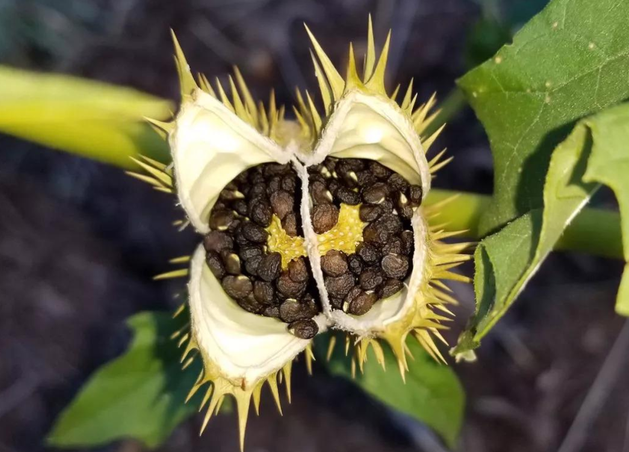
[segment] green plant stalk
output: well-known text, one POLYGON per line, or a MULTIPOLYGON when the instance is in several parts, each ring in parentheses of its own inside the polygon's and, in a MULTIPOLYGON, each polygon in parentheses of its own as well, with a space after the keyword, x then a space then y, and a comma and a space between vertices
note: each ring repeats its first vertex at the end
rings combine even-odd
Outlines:
MULTIPOLYGON (((622 245, 622 238, 619 213, 609 210, 594 208, 586 208, 581 211, 567 228, 554 250, 566 250, 582 252, 599 256, 624 260, 622 245)), ((432 205, 450 199, 447 203, 440 208, 440 215, 435 220, 440 223, 447 223, 447 230, 465 230, 462 236, 477 240, 482 238, 478 232, 478 220, 489 204, 491 197, 487 195, 459 192, 448 190, 432 189, 425 204, 432 205)))

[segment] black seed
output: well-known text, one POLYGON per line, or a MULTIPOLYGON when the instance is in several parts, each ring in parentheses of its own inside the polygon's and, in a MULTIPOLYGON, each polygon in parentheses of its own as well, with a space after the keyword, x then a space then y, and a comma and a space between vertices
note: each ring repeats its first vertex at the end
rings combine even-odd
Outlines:
POLYGON ((360 243, 356 249, 356 253, 365 263, 369 264, 376 263, 380 258, 380 253, 376 247, 367 243, 360 243))
POLYGON ((365 163, 362 159, 350 158, 346 158, 339 161, 350 169, 356 171, 360 171, 364 169, 365 169, 365 163))
POLYGON ((278 278, 281 272, 281 256, 279 252, 274 252, 264 256, 258 267, 258 276, 264 280, 270 282, 278 278))
POLYGON ((402 243, 402 254, 409 256, 413 253, 414 247, 414 237, 413 232, 409 230, 404 230, 400 236, 402 243))
POLYGON ((329 301, 333 309, 342 309, 344 303, 344 299, 342 298, 338 298, 329 296, 329 301))
POLYGON ((266 316, 267 317, 278 318, 280 317, 280 313, 279 306, 268 306, 263 310, 262 315, 266 316))
POLYGON ((361 288, 358 286, 354 286, 349 292, 343 301, 341 309, 345 311, 347 310, 350 304, 353 300, 355 298, 363 292, 361 288))
POLYGON ((373 184, 377 181, 376 177, 371 171, 367 170, 365 171, 361 171, 357 173, 358 180, 358 184, 361 188, 362 187, 368 186, 373 184))
POLYGON ((243 224, 235 231, 234 235, 234 239, 236 243, 240 248, 252 246, 253 244, 246 238, 242 232, 242 228, 243 224))
POLYGON ((348 272, 348 266, 346 254, 342 252, 337 250, 330 250, 321 259, 321 267, 324 273, 328 275, 333 277, 337 277, 342 275, 348 272))
POLYGON ((337 277, 325 277, 325 286, 327 290, 330 297, 342 299, 345 298, 354 285, 355 285, 354 278, 350 273, 346 273, 341 276, 337 277))
POLYGON ((361 160, 347 159, 341 159, 337 165, 335 170, 340 179, 342 179, 348 186, 353 187, 358 186, 358 179, 357 172, 364 170, 364 164, 361 160))
POLYGON ((256 276, 258 275, 258 270, 259 266, 262 261, 263 257, 262 255, 258 255, 260 256, 255 256, 247 260, 244 265, 245 269, 245 271, 251 275, 256 276))
POLYGON ((229 210, 226 205, 225 202, 218 200, 214 205, 212 209, 215 210, 219 211, 222 210, 229 210))
POLYGON ((248 214, 248 209, 247 202, 243 199, 239 199, 232 204, 233 209, 240 215, 243 216, 247 216, 248 214))
POLYGON ((262 173, 265 178, 271 178, 275 176, 286 174, 290 169, 289 165, 284 165, 276 163, 269 163, 264 165, 262 173))
POLYGON ((374 174, 374 176, 380 179, 387 179, 391 174, 391 170, 379 163, 374 161, 370 163, 369 167, 370 171, 374 174))
POLYGON ((247 194, 247 196, 250 200, 267 199, 267 188, 266 184, 262 182, 263 183, 255 183, 250 189, 247 194))
POLYGON ((374 222, 365 227, 363 231, 363 237, 364 241, 375 245, 380 247, 387 243, 391 235, 388 231, 377 226, 378 225, 374 222))
POLYGON ((281 185, 282 189, 290 193, 295 193, 296 190, 298 185, 298 177, 293 174, 288 174, 282 178, 282 183, 281 185))
POLYGON ((296 237, 298 235, 297 222, 297 217, 295 213, 291 212, 292 213, 287 214, 285 218, 282 221, 282 227, 287 234, 292 237, 296 237))
POLYGON ((421 186, 417 185, 411 185, 409 191, 409 200, 412 207, 417 207, 421 205, 423 193, 421 186))
POLYGON ((401 192, 397 192, 395 195, 395 202, 397 211, 400 217, 409 221, 412 217, 414 212, 409 202, 407 197, 401 192))
POLYGON ((310 309, 297 301, 298 300, 291 298, 287 298, 280 306, 280 317, 284 322, 289 323, 302 319, 307 319, 312 317, 310 309))
POLYGON ((256 173, 252 175, 250 181, 253 184, 257 184, 264 183, 265 180, 263 175, 260 173, 256 173))
POLYGON ((399 216, 404 219, 407 220, 411 220, 413 216, 414 212, 411 206, 407 205, 405 206, 398 207, 399 216))
POLYGON ((312 211, 312 222, 314 231, 319 234, 326 232, 334 227, 338 221, 339 211, 336 206, 329 204, 318 204, 320 205, 315 205, 312 211))
POLYGON ((360 203, 361 199, 360 195, 356 192, 346 187, 340 187, 337 191, 335 195, 341 203, 344 203, 350 205, 357 205, 360 203))
POLYGON ((365 290, 375 290, 384 283, 385 279, 383 272, 379 269, 372 267, 363 271, 363 272, 359 277, 359 283, 361 287, 365 290))
POLYGON ((372 204, 381 204, 385 200, 388 195, 389 191, 387 185, 382 182, 378 182, 370 186, 366 187, 362 190, 362 198, 365 203, 372 204))
POLYGON ((325 184, 326 182, 326 178, 319 172, 316 171, 312 172, 312 170, 309 174, 309 179, 310 183, 314 183, 315 181, 320 182, 325 184))
POLYGON ((263 311, 264 307, 255 299, 252 292, 245 297, 240 299, 236 299, 237 304, 242 308, 247 311, 255 314, 259 314, 263 311))
POLYGON ((232 249, 234 245, 232 238, 224 232, 216 231, 212 231, 204 237, 203 243, 206 251, 212 251, 219 252, 225 249, 232 249))
POLYGON ((241 267, 240 266, 240 259, 238 255, 228 250, 223 250, 220 254, 226 270, 228 274, 235 275, 239 275, 241 267))
POLYGON ((293 210, 294 206, 294 200, 292 195, 286 191, 280 190, 275 192, 270 195, 270 200, 273 210, 277 216, 281 219, 285 218, 286 215, 293 210))
POLYGON ((333 194, 331 195, 335 195, 339 188, 343 187, 342 186, 339 181, 332 179, 334 180, 329 181, 328 186, 328 190, 333 194))
POLYGON ((358 187, 358 177, 355 171, 354 170, 350 170, 341 176, 344 182, 347 187, 354 188, 358 187))
POLYGON ((252 222, 245 222, 241 229, 241 233, 243 234, 246 239, 253 243, 263 243, 267 242, 268 234, 266 230, 260 226, 252 222))
POLYGON ((327 204, 332 202, 333 200, 332 194, 324 182, 315 180, 315 181, 311 183, 309 188, 310 194, 313 200, 313 204, 327 204))
POLYGON ((321 168, 317 171, 323 176, 324 179, 328 179, 332 178, 332 173, 324 166, 319 165, 320 167, 321 168))
POLYGON ((226 202, 238 200, 243 198, 243 193, 239 192, 234 186, 232 189, 225 189, 221 191, 220 195, 220 199, 223 201, 228 201, 226 202))
POLYGON ((393 253, 394 254, 402 254, 402 242, 400 238, 396 237, 391 237, 384 245, 382 249, 382 253, 385 254, 393 253))
POLYGON ((378 298, 375 293, 368 293, 361 291, 361 293, 352 300, 349 304, 347 311, 348 314, 360 316, 365 314, 371 309, 378 298))
POLYGON ((209 251, 206 257, 206 261, 210 269, 216 278, 220 280, 226 275, 226 270, 224 265, 220 256, 217 252, 213 251, 209 251))
POLYGON ((386 275, 390 278, 400 279, 400 280, 405 278, 408 272, 409 268, 409 258, 395 254, 388 254, 382 258, 381 265, 383 270, 386 275))
POLYGON ((356 254, 352 254, 348 256, 348 266, 351 272, 355 275, 360 275, 361 272, 362 274, 363 266, 363 262, 361 258, 356 254))
POLYGON ((387 198, 379 205, 381 212, 381 214, 388 214, 392 213, 393 209, 393 202, 391 199, 387 198))
POLYGON ((301 283, 308 281, 309 275, 308 270, 305 259, 302 256, 289 262, 288 267, 288 272, 291 279, 296 282, 301 283))
POLYGON ((249 278, 245 276, 234 276, 230 275, 223 278, 222 285, 226 293, 231 297, 238 300, 245 299, 248 295, 252 293, 253 286, 249 278))
POLYGON ((318 314, 321 310, 318 304, 311 295, 307 293, 303 298, 301 301, 302 306, 303 306, 307 309, 309 313, 309 317, 313 317, 318 314))
POLYGON ((400 175, 396 173, 393 173, 388 179, 388 183, 393 189, 398 191, 405 192, 408 187, 409 187, 409 183, 400 175))
POLYGON ((397 215, 391 214, 385 214, 373 223, 374 227, 382 230, 392 235, 398 234, 402 232, 403 226, 401 221, 397 215))
POLYGON ((227 229, 234 220, 235 218, 234 212, 230 210, 221 210, 213 209, 211 213, 210 218, 209 225, 211 229, 216 230, 223 231, 227 229))
POLYGON ((262 256, 263 252, 263 247, 260 245, 253 245, 251 246, 243 247, 238 251, 239 256, 242 260, 247 261, 252 258, 262 256))
POLYGON ((236 232, 240 227, 242 223, 241 219, 237 218, 236 217, 229 226, 227 230, 227 232, 232 234, 236 232))
POLYGON ((267 194, 269 197, 274 193, 280 190, 281 188, 281 180, 282 180, 280 176, 274 176, 268 183, 267 190, 267 194))
POLYGON ((350 159, 342 159, 337 161, 334 171, 341 177, 345 175, 348 172, 353 170, 353 168, 351 164, 351 162, 347 161, 350 159))
POLYGON ((253 294, 257 301, 261 303, 266 305, 273 304, 275 300, 275 290, 272 284, 268 282, 258 280, 253 282, 253 294))
POLYGON ((249 211, 251 220, 261 226, 266 228, 270 225, 273 212, 271 206, 267 203, 260 200, 255 200, 249 204, 249 211))
POLYGON ((381 289, 379 294, 380 298, 384 299, 389 297, 399 292, 403 287, 402 281, 395 279, 388 279, 384 285, 381 289))
POLYGON ((307 340, 315 337, 318 332, 318 327, 315 321, 311 319, 306 319, 304 320, 300 320, 293 322, 288 325, 288 331, 295 336, 299 338, 307 340))
POLYGON ((296 282, 291 279, 288 272, 282 272, 276 284, 277 290, 283 295, 290 298, 301 298, 305 294, 306 286, 307 286, 305 282, 296 282))
POLYGON ((381 206, 377 205, 372 205, 364 204, 360 206, 359 215, 361 221, 366 222, 371 222, 376 220, 380 215, 382 211, 381 206))
POLYGON ((338 160, 339 159, 333 158, 326 158, 323 163, 324 166, 331 172, 332 172, 335 170, 338 160))

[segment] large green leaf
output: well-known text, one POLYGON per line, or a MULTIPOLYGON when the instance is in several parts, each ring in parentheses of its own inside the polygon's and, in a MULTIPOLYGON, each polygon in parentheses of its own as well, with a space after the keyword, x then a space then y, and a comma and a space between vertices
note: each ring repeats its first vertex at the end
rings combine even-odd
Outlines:
MULTIPOLYGON (((349 361, 338 347, 328 364, 328 368, 332 374, 344 377, 353 381, 366 392, 379 401, 426 424, 437 432, 451 448, 455 447, 463 419, 465 400, 464 390, 452 368, 435 362, 414 339, 409 339, 407 345, 414 358, 408 361, 409 369, 403 382, 399 372, 397 360, 388 347, 384 347, 386 371, 377 362, 372 350, 368 351, 368 359, 364 366, 364 372, 358 372, 353 379, 349 361)), ((322 351, 324 344, 324 338, 317 340, 317 348, 322 351)))
POLYGON ((626 21, 629 16, 629 2, 616 0, 554 0, 517 33, 512 44, 504 47, 490 60, 464 76, 459 82, 489 136, 494 159, 494 198, 481 219, 481 232, 489 232, 530 211, 543 206, 543 186, 552 151, 569 133, 577 120, 625 100, 629 97, 629 84, 626 79, 629 68, 629 28, 626 21))
MULTIPOLYGON (((509 307, 559 240, 566 227, 581 210, 602 182, 613 189, 619 201, 621 212, 625 260, 629 261, 629 147, 629 104, 622 104, 579 122, 567 139, 557 147, 552 156, 544 188, 544 208, 532 210, 481 242, 475 253, 476 268, 475 285, 478 303, 476 314, 466 332, 462 336, 454 353, 463 353, 478 345, 481 339, 509 307)), ((623 315, 629 315, 629 265, 627 263, 618 297, 616 311, 623 315)), ((589 236, 595 242, 594 247, 607 247, 608 240, 618 240, 617 236, 607 236, 601 234, 589 236)))
MULTIPOLYGON (((477 311, 453 352, 461 354, 477 346, 480 340, 506 311, 557 243, 567 226, 583 207, 600 182, 610 185, 615 190, 623 210, 623 198, 629 194, 622 191, 621 178, 614 173, 592 173, 588 165, 612 154, 616 164, 606 165, 602 171, 623 171, 622 161, 629 153, 623 142, 628 143, 629 135, 624 136, 625 106, 579 122, 575 129, 575 121, 589 114, 598 112, 629 97, 629 84, 625 81, 629 66, 629 29, 623 21, 629 14, 629 2, 607 1, 555 0, 516 35, 513 45, 505 47, 490 61, 466 75, 460 82, 489 135, 495 164, 495 193, 479 224, 480 233, 501 229, 482 241, 475 254, 477 311), (614 124, 616 135, 595 132, 604 124, 614 124)), ((627 275, 618 299, 617 312, 627 313, 627 275)), ((601 246, 609 247, 605 242, 612 238, 593 235, 589 239, 600 240, 601 246)))
POLYGON ((125 354, 100 368, 89 380, 73 402, 59 417, 48 438, 48 443, 56 447, 90 447, 104 444, 120 438, 131 437, 141 440, 149 447, 156 447, 167 438, 175 427, 194 411, 198 404, 194 401, 184 404, 185 397, 193 385, 200 370, 198 361, 183 372, 179 360, 181 353, 176 344, 170 337, 178 325, 168 314, 151 312, 136 314, 127 321, 134 334, 133 341, 125 354))
POLYGON ((169 116, 171 107, 169 102, 131 89, 61 75, 41 74, 0 66, 0 132, 36 142, 53 148, 78 154, 104 162, 126 167, 134 166, 129 157, 141 154, 161 160, 168 158, 167 144, 144 122, 144 116, 162 120, 169 116))

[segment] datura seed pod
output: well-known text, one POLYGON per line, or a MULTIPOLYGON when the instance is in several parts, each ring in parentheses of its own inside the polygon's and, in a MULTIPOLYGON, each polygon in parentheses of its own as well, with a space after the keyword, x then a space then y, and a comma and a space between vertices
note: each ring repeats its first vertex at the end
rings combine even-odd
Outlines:
POLYGON ((405 343, 411 333, 435 359, 444 360, 434 342, 451 314, 447 305, 455 303, 442 280, 468 280, 450 270, 468 258, 465 243, 447 243, 440 241, 455 234, 430 223, 441 206, 423 207, 433 174, 447 163, 441 152, 429 161, 425 155, 441 130, 424 137, 424 131, 433 118, 434 97, 416 109, 411 82, 401 102, 396 102, 397 94, 387 95, 384 84, 390 33, 378 59, 370 20, 367 52, 360 77, 351 45, 346 75, 342 77, 308 29, 314 50, 312 57, 324 110, 318 110, 310 94, 297 91, 296 120, 285 119, 284 109, 276 106, 273 94, 267 107, 254 101, 239 71, 229 81, 230 97, 218 81, 213 87, 203 75, 196 81, 175 38, 176 56, 182 91, 182 104, 172 123, 150 121, 169 141, 173 162, 169 167, 143 157, 139 162, 148 174, 134 174, 163 191, 175 193, 189 223, 204 239, 189 260, 190 268, 159 275, 164 277, 189 276, 187 305, 191 320, 189 328, 178 333, 186 364, 194 354, 200 355, 204 367, 190 395, 204 387, 205 425, 228 394, 237 400, 242 444, 251 399, 257 411, 262 387, 267 382, 280 407, 279 385, 283 380, 290 399, 290 376, 292 361, 304 351, 308 365, 312 359, 311 345, 314 336, 331 328, 345 333, 345 350, 354 349, 353 365, 361 370, 370 346, 379 362, 384 363, 382 341, 392 348, 404 376, 408 352, 405 343))

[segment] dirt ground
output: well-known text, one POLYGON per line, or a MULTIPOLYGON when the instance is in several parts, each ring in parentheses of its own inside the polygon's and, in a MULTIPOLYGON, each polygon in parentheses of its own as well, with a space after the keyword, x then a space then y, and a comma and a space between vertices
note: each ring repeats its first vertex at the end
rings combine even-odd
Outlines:
MULTIPOLYGON (((124 175, 122 171, 0 135, 0 452, 31 452, 47 450, 42 440, 54 419, 96 367, 124 351, 130 337, 122 321, 132 313, 150 309, 172 309, 177 283, 153 283, 151 276, 164 270, 167 259, 190 252, 196 243, 193 234, 175 233, 171 225, 179 212, 171 199, 124 175)), ((2 63, 39 70, 69 73, 130 86, 175 99, 177 88, 168 28, 174 27, 194 69, 224 78, 233 64, 239 65, 255 94, 262 98, 274 86, 281 104, 292 103, 292 85, 315 87, 303 20, 312 27, 335 62, 345 62, 348 41, 364 47, 367 13, 373 12, 377 36, 383 38, 389 25, 394 29, 390 67, 391 82, 407 83, 413 76, 421 100, 436 91, 443 99, 465 69, 465 37, 482 14, 476 2, 465 0, 331 1, 201 0, 54 1, 0 1, 0 56, 2 63)), ((629 451, 629 325, 612 313, 621 267, 619 263, 577 254, 556 254, 549 259, 510 312, 484 341, 476 362, 454 365, 469 395, 459 452, 629 451)), ((316 371, 312 378, 298 365, 294 379, 293 402, 280 418, 269 400, 263 401, 264 416, 251 418, 247 438, 248 451, 444 451, 437 438, 424 427, 373 402, 348 383, 316 371)), ((440 140, 456 159, 435 181, 438 187, 489 193, 492 189, 490 152, 483 131, 471 111, 465 110, 453 120, 440 140)), ((235 417, 228 415, 215 418, 202 438, 197 434, 201 419, 196 417, 181 425, 160 451, 238 451, 235 417)), ((471 287, 455 287, 461 303, 458 325, 463 324, 474 303, 471 287)), ((101 450, 131 452, 144 450, 134 441, 120 441, 101 450)))

